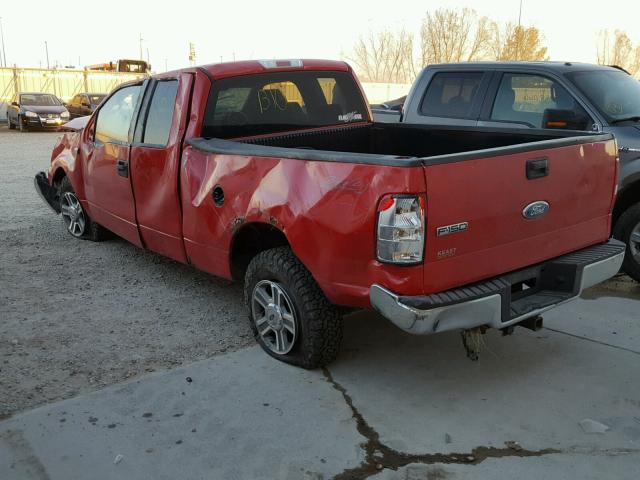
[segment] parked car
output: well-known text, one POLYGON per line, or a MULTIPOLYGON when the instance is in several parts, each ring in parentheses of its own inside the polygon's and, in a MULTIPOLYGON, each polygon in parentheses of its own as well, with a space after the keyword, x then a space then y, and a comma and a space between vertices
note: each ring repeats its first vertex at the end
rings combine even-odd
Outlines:
POLYGON ((69 113, 59 98, 52 94, 46 93, 30 93, 26 92, 17 94, 7 108, 7 121, 10 129, 19 128, 21 132, 32 128, 57 129, 69 120, 69 113))
POLYGON ((102 93, 80 93, 76 95, 68 102, 65 105, 70 114, 71 118, 75 118, 90 115, 97 108, 107 95, 102 93))
POLYGON ((444 64, 429 66, 422 71, 414 83, 401 112, 374 112, 375 121, 461 126, 483 126, 505 128, 538 128, 573 129, 614 134, 618 142, 620 163, 619 190, 614 208, 612 230, 614 237, 627 243, 627 253, 622 269, 636 281, 640 281, 640 83, 620 68, 567 62, 480 62, 476 63, 444 64))
POLYGON ((64 134, 53 150, 50 167, 35 176, 36 189, 56 213, 61 213, 64 227, 73 237, 100 240, 108 230, 137 245, 218 276, 243 282, 249 318, 258 343, 267 353, 280 360, 307 368, 323 366, 336 357, 341 340, 343 307, 374 308, 407 332, 421 334, 492 327, 508 331, 516 324, 536 328, 540 312, 577 297, 582 290, 615 275, 623 261, 624 243, 609 239, 617 170, 617 154, 613 135, 556 130, 520 130, 388 124, 374 125, 360 86, 347 63, 318 60, 264 61, 220 64, 165 73, 117 87, 77 132, 64 134))

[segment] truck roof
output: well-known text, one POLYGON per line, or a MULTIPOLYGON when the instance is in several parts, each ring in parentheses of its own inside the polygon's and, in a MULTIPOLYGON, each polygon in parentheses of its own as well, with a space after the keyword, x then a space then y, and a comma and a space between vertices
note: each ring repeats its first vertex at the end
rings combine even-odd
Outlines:
MULTIPOLYGON (((256 60, 229 62, 210 64, 197 67, 186 68, 177 70, 187 72, 196 69, 204 70, 215 80, 230 77, 262 73, 280 71, 304 70, 337 71, 348 72, 352 70, 346 62, 340 61, 312 59, 269 59, 265 60, 256 60)), ((162 77, 166 73, 162 73, 157 76, 162 77)))
POLYGON ((502 69, 506 68, 523 69, 533 69, 553 71, 560 73, 567 73, 573 71, 598 70, 620 70, 616 67, 577 62, 547 61, 480 61, 476 62, 467 62, 451 63, 433 64, 426 67, 431 68, 451 67, 463 69, 502 69))

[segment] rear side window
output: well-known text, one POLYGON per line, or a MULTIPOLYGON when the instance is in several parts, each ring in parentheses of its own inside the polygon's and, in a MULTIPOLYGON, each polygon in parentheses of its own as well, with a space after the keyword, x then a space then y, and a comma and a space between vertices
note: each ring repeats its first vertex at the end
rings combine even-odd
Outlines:
POLYGON ((100 142, 105 143, 127 143, 129 130, 141 87, 140 85, 136 85, 123 88, 114 93, 104 104, 99 111, 96 122, 95 139, 100 142))
POLYGON ((143 143, 156 146, 165 146, 167 144, 172 123, 178 85, 178 80, 172 80, 168 81, 161 81, 156 84, 146 120, 143 138, 143 143))
POLYGON ((588 117, 587 113, 564 87, 552 79, 537 75, 504 73, 494 103, 491 116, 492 120, 521 123, 534 128, 545 128, 545 117, 554 111, 561 110, 573 112, 575 116, 582 118, 588 117))
POLYGON ((266 134, 298 129, 340 124, 368 120, 368 110, 358 87, 350 73, 342 72, 333 72, 295 71, 258 74, 227 78, 215 81, 209 97, 203 124, 202 136, 206 138, 231 138, 266 134))
POLYGON ((483 76, 483 72, 459 72, 455 73, 451 72, 447 73, 436 73, 430 82, 420 108, 421 114, 427 116, 458 118, 472 119, 472 108, 479 91, 480 84, 483 76))

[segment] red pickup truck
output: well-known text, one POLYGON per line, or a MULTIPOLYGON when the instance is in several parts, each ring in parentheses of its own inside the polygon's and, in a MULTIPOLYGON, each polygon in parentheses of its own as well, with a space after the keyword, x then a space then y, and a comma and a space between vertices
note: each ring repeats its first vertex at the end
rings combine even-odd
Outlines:
POLYGON ((609 238, 611 211, 616 192, 617 150, 612 135, 557 131, 446 127, 373 123, 367 101, 349 65, 338 61, 295 60, 226 63, 169 72, 117 87, 77 132, 65 134, 53 151, 49 170, 35 175, 36 188, 74 237, 100 240, 108 230, 135 244, 221 277, 244 281, 245 298, 257 342, 273 357, 308 369, 324 365, 336 357, 341 340, 343 307, 374 308, 405 331, 419 334, 493 327, 507 331, 517 324, 527 325, 543 311, 578 296, 583 289, 611 277, 621 268, 625 245, 609 238))

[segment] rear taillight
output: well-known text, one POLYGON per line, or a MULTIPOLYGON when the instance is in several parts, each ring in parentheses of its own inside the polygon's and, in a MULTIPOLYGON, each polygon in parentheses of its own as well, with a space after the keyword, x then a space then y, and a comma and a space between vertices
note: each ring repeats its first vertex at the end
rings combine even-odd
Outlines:
POLYGON ((412 195, 391 195, 383 198, 379 203, 377 229, 377 258, 380 262, 399 264, 413 264, 422 262, 424 250, 425 214, 424 197, 412 195))

